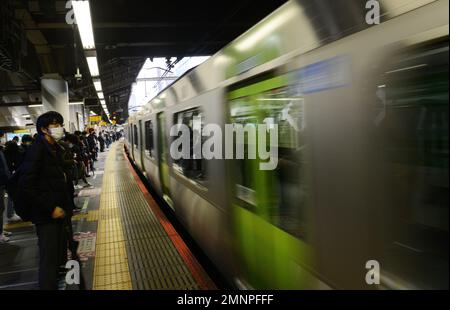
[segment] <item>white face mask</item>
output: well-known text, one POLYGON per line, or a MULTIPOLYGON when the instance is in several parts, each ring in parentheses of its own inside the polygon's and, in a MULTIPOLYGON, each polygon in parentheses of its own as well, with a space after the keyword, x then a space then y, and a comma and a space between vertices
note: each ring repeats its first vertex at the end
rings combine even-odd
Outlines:
POLYGON ((50 136, 51 136, 57 141, 61 140, 64 136, 64 128, 62 127, 58 127, 54 128, 49 128, 49 132, 50 136))

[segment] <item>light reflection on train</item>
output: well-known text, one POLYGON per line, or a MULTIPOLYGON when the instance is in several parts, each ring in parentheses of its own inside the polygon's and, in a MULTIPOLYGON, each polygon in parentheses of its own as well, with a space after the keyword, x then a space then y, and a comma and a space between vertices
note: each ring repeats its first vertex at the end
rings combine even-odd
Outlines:
MULTIPOLYGON (((143 112, 131 116, 125 128, 127 151, 155 189, 165 200, 196 241, 227 278, 241 288, 296 289, 377 289, 448 288, 448 1, 436 1, 414 8, 415 1, 406 1, 410 12, 391 7, 385 13, 381 25, 369 27, 358 18, 337 26, 339 32, 330 37, 326 27, 318 29, 317 20, 333 18, 312 10, 309 1, 291 1, 201 65, 181 78, 148 104, 143 112), (278 166, 274 171, 260 171, 258 159, 228 160, 212 159, 173 160, 170 155, 170 128, 177 123, 192 127, 193 116, 201 117, 203 124, 218 124, 222 129, 226 123, 261 124, 268 116, 275 120, 279 127, 278 166), (372 259, 380 263, 381 285, 371 285, 366 282, 366 263, 372 259)), ((334 10, 342 14, 358 1, 339 1, 332 3, 343 6, 334 10)))

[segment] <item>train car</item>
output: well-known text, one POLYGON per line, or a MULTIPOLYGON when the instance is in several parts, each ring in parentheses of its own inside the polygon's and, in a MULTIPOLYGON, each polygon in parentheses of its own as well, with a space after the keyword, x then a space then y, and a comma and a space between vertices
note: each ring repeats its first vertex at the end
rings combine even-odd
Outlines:
MULTIPOLYGON (((381 1, 381 24, 369 25, 365 19, 367 12, 363 1, 330 1, 330 7, 321 9, 319 2, 298 0, 289 2, 202 64, 182 77, 146 105, 142 111, 130 117, 126 126, 126 147, 132 159, 200 246, 227 278, 241 288, 276 289, 386 289, 448 288, 448 1, 381 1), (171 159, 170 146, 176 137, 169 135, 173 125, 183 124, 193 130, 193 117, 200 117, 203 125, 215 124, 224 130, 225 124, 260 124, 270 117, 278 125, 277 168, 266 171, 260 170, 261 159, 171 159), (380 271, 380 284, 373 276, 372 269, 380 271)), ((247 151, 251 145, 244 141, 243 148, 247 151)))

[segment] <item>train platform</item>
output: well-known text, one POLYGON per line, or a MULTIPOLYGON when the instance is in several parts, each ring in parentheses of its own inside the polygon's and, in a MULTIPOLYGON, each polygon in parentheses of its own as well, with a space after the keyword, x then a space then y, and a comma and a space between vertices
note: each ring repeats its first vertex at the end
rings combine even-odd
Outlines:
MULTIPOLYGON (((125 154, 122 141, 112 145, 108 151, 99 155, 95 173, 89 180, 93 186, 77 190, 76 203, 82 210, 72 218, 75 239, 79 241, 78 253, 82 263, 81 267, 86 289, 99 290, 179 290, 216 289, 215 285, 186 244, 158 206, 134 170, 125 154)), ((0 245, 0 289, 38 289, 38 254, 37 239, 34 226, 30 223, 16 223, 4 227, 13 233, 10 243, 0 245)), ((65 281, 61 280, 60 289, 79 289, 79 287, 65 285, 65 281)))

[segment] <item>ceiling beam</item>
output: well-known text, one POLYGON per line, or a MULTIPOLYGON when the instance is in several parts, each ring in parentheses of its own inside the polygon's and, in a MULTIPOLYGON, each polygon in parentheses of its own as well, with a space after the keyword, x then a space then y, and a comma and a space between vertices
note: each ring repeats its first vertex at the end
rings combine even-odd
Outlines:
MULTIPOLYGON (((93 26, 94 29, 136 29, 141 28, 150 29, 173 28, 177 28, 181 27, 186 28, 198 28, 205 29, 205 26, 209 28, 218 25, 214 23, 202 22, 180 22, 174 21, 172 22, 144 23, 122 22, 94 23, 93 26)), ((33 27, 26 27, 25 30, 32 30, 55 29, 62 29, 71 30, 72 26, 66 23, 62 22, 39 22, 33 27)), ((226 28, 243 28, 251 26, 251 24, 247 22, 236 22, 232 23, 229 23, 224 26, 226 28)))

